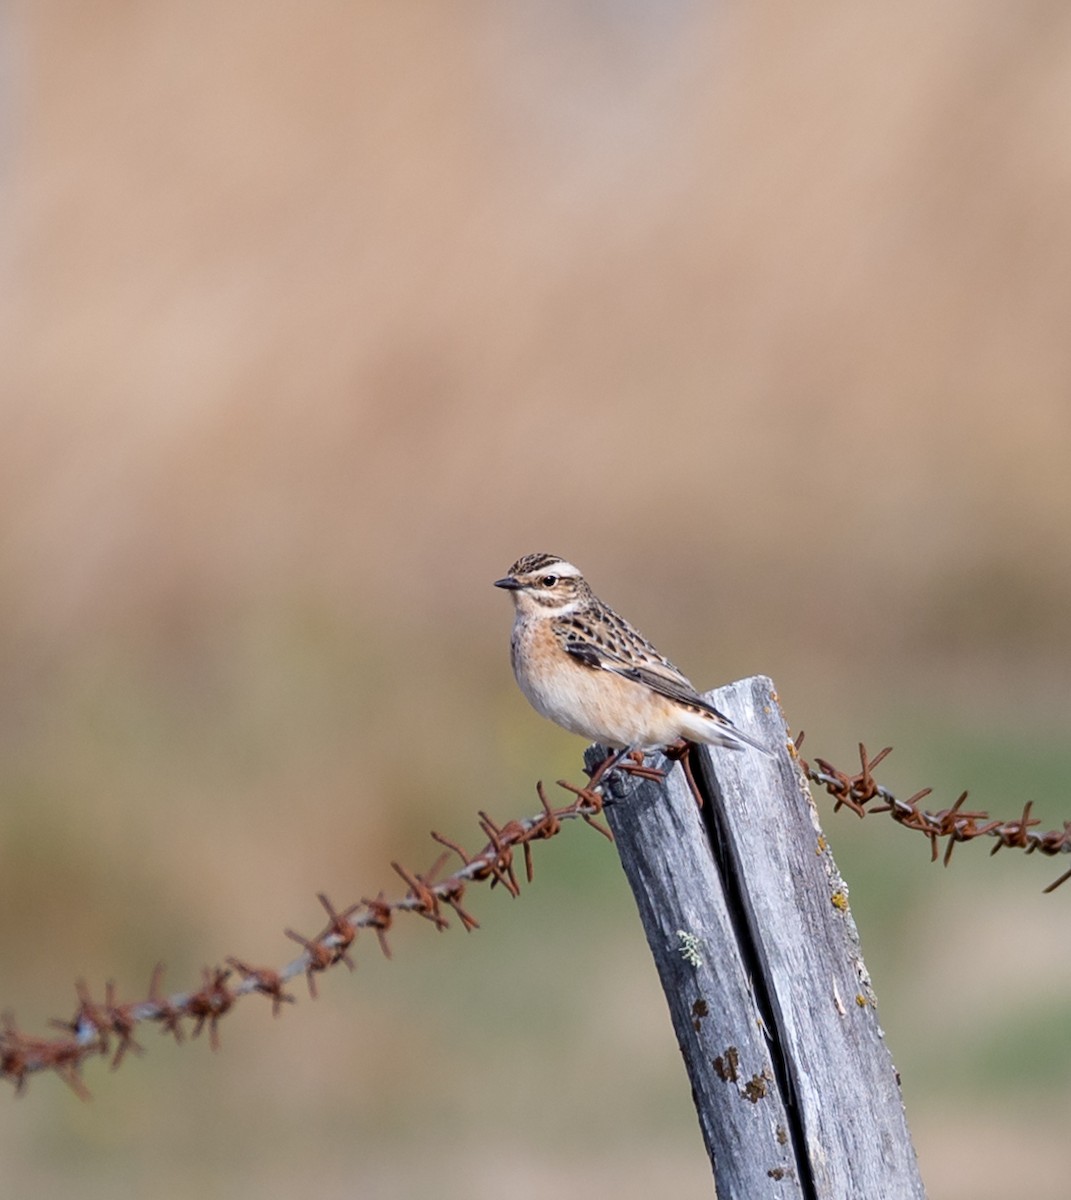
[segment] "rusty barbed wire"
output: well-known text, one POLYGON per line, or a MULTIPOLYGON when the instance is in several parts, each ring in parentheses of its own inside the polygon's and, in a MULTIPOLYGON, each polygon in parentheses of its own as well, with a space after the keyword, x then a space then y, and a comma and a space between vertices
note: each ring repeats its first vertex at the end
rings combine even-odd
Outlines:
MULTIPOLYGON (((887 812, 901 826, 921 832, 930 841, 932 862, 938 860, 940 839, 948 838, 942 861, 947 867, 956 845, 982 837, 995 839, 991 855, 1006 847, 1051 856, 1071 852, 1071 821, 1065 821, 1062 828, 1042 832, 1033 829, 1042 822, 1031 816, 1033 802, 1026 802, 1021 817, 1009 820, 994 819, 986 811, 964 809, 969 791, 964 790, 951 807, 932 812, 920 808, 921 802, 934 791, 927 786, 902 801, 874 779, 873 769, 891 754, 892 747, 886 747, 871 758, 863 743, 859 743, 860 770, 852 774, 841 771, 825 759, 816 757, 814 767, 798 753, 804 736, 801 731, 794 743, 798 760, 808 779, 824 787, 835 800, 834 812, 845 806, 860 817, 887 812)), ((1071 877, 1071 868, 1043 890, 1049 894, 1071 877)))
MULTIPOLYGON (((479 921, 461 904, 468 885, 487 882, 517 896, 520 891, 514 864, 515 850, 522 850, 526 881, 533 881, 532 842, 556 837, 565 821, 581 819, 613 842, 613 833, 598 820, 605 800, 601 776, 607 760, 582 787, 561 779, 556 785, 574 796, 572 804, 552 808, 542 782, 535 784, 542 811, 498 826, 484 810, 477 814, 486 845, 472 856, 457 841, 432 830, 431 837, 446 849, 423 874, 392 861, 391 866, 408 887, 404 895, 390 900, 382 890, 339 911, 322 892, 317 897, 329 920, 314 938, 287 928, 285 935, 302 947, 300 954, 279 969, 254 965, 231 955, 222 966, 203 969, 200 989, 163 995, 163 964, 155 966, 146 998, 119 1003, 114 981, 106 982, 103 1002, 94 1000, 85 981, 75 983, 78 1005, 71 1020, 50 1022, 62 1035, 47 1038, 22 1032, 9 1012, 0 1016, 0 1077, 10 1080, 20 1095, 32 1074, 51 1070, 83 1100, 90 1096, 80 1072, 88 1058, 111 1056, 111 1069, 118 1068, 128 1054, 141 1055, 145 1048, 133 1037, 139 1026, 153 1023, 182 1043, 188 1024, 195 1039, 207 1027, 211 1048, 219 1049, 219 1024, 242 997, 256 993, 270 999, 274 1016, 297 998, 284 987, 303 974, 311 997, 317 997, 317 976, 340 963, 356 969, 351 949, 361 929, 374 932, 384 957, 392 957, 388 936, 398 913, 413 913, 445 931, 453 914, 466 932, 479 928, 479 921), (438 877, 453 854, 463 864, 449 875, 438 877)), ((874 779, 873 770, 892 752, 889 746, 871 758, 860 742, 860 770, 849 775, 818 756, 812 765, 798 753, 804 738, 800 732, 793 745, 805 777, 826 789, 835 801, 834 812, 845 806, 860 817, 885 812, 905 828, 919 830, 930 842, 933 861, 939 857, 939 840, 948 839, 942 860, 948 865, 955 845, 982 837, 995 838, 992 854, 1006 847, 1052 856, 1071 852, 1071 820, 1059 829, 1040 833, 1029 802, 1018 819, 1002 821, 983 811, 963 808, 969 794, 964 790, 952 806, 932 813, 919 806, 933 791, 927 787, 902 800, 874 779)), ((638 755, 615 768, 645 778, 659 778, 662 772, 643 764, 638 755)), ((1049 893, 1071 878, 1071 868, 1043 890, 1049 893)))
MULTIPOLYGON (((487 841, 482 850, 470 856, 459 843, 433 830, 431 837, 446 849, 425 873, 413 872, 395 861, 390 866, 408 886, 405 895, 390 900, 382 891, 338 911, 324 893, 317 896, 328 917, 327 925, 312 938, 287 928, 284 934, 302 947, 301 954, 280 968, 259 967, 229 956, 223 966, 204 968, 200 989, 162 995, 164 967, 159 963, 153 971, 146 998, 119 1003, 114 980, 106 983, 103 1002, 94 1000, 85 981, 76 983, 78 1006, 70 1021, 54 1020, 50 1023, 63 1034, 44 1038, 22 1032, 9 1012, 0 1017, 0 1077, 13 1082, 17 1094, 22 1093, 31 1074, 52 1070, 83 1100, 90 1096, 80 1073, 88 1058, 111 1055, 111 1069, 117 1069, 128 1054, 141 1055, 145 1049, 133 1036, 139 1026, 153 1023, 182 1043, 188 1024, 195 1039, 207 1026, 210 1046, 219 1049, 219 1024, 243 996, 260 993, 271 1001, 273 1016, 297 999, 284 987, 303 974, 311 997, 317 997, 317 976, 340 962, 355 970, 351 949, 361 929, 374 932, 384 956, 392 957, 388 936, 398 913, 410 913, 425 918, 441 931, 449 928, 451 912, 467 932, 479 928, 479 921, 461 904, 468 885, 488 882, 516 896, 520 890, 514 866, 515 850, 522 849, 527 882, 533 879, 531 843, 558 835, 565 821, 581 820, 612 841, 612 832, 597 819, 603 808, 603 793, 597 774, 585 788, 560 780, 557 785, 575 797, 571 804, 552 808, 541 781, 535 786, 543 810, 535 815, 497 825, 487 813, 479 812, 479 827, 487 841), (449 875, 439 877, 452 854, 463 864, 449 875)), ((624 764, 621 769, 651 771, 624 764)))

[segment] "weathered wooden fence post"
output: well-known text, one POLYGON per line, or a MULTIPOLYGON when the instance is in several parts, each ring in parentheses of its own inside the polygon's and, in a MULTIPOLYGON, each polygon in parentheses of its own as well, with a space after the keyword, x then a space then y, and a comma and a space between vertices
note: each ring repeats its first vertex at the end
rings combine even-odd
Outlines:
POLYGON ((659 760, 666 779, 611 781, 619 795, 605 807, 666 994, 712 1165, 719 1199, 906 1200, 925 1196, 903 1110, 896 1073, 883 1039, 844 886, 820 829, 810 791, 787 742, 787 729, 770 679, 757 676, 710 693, 709 699, 743 728, 779 750, 778 757, 702 747, 690 759, 705 803, 700 811, 679 765, 659 760))

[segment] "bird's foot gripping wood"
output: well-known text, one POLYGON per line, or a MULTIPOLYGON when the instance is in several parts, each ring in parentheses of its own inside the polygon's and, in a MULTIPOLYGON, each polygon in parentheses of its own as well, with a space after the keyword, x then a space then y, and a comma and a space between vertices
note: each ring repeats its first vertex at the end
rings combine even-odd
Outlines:
MULTIPOLYGON (((624 798, 620 786, 623 780, 611 778, 618 772, 626 776, 653 781, 657 781, 665 777, 665 770, 647 764, 644 751, 626 748, 619 750, 610 750, 606 756, 589 774, 589 782, 585 791, 591 792, 601 784, 608 800, 624 798)), ((668 761, 680 761, 691 792, 699 808, 703 808, 703 798, 692 772, 689 756, 694 743, 682 738, 662 751, 668 761)))
POLYGON ((664 778, 666 772, 646 763, 644 751, 634 750, 627 754, 628 761, 618 764, 617 769, 633 776, 654 781, 664 778))
POLYGON ((607 755, 589 775, 588 789, 595 789, 604 779, 608 781, 612 772, 619 771, 628 775, 655 781, 664 777, 663 771, 645 763, 644 751, 625 748, 621 750, 612 750, 607 755))

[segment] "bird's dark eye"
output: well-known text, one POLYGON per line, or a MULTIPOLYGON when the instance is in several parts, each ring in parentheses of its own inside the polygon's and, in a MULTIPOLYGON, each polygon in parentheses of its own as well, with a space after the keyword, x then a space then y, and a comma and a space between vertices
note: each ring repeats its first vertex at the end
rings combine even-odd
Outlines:
POLYGON ((558 581, 558 576, 552 574, 548 574, 542 578, 541 583, 543 587, 550 588, 554 587, 558 581))

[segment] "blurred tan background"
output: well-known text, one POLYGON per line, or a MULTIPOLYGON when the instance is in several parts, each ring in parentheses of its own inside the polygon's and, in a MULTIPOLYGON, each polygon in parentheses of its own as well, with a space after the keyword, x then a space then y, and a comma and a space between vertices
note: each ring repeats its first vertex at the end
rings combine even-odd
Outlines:
MULTIPOLYGON (((275 3, 13 3, 3 7, 0 353, 0 1002, 31 1030, 73 1012, 75 977, 140 995, 158 958, 176 990, 228 954, 275 964, 292 956, 282 928, 319 928, 318 889, 342 904, 396 885, 389 860, 427 866, 432 826, 473 845, 476 808, 505 818, 533 811, 535 778, 578 777, 581 744, 530 713, 508 672, 509 603, 489 584, 526 550, 561 552, 703 686, 767 671, 810 751, 850 764, 856 741, 898 746, 882 778, 906 795, 926 783, 1011 817, 1031 798, 1048 827, 1068 816, 1071 559, 1071 9, 1060 2, 797 6, 275 3)), ((611 848, 586 829, 536 849, 536 884, 519 899, 473 893, 479 933, 399 927, 392 964, 362 941, 357 976, 335 975, 278 1021, 252 1000, 223 1024, 221 1054, 143 1032, 147 1055, 113 1075, 92 1063, 88 1106, 45 1077, 0 1122, 0 1185, 6 1195, 184 1196, 566 1197, 710 1194, 709 1173, 657 982, 611 848)), ((862 824, 819 803, 848 884, 930 1194, 948 1200, 1065 1195, 1058 1153, 1071 1129, 1068 891, 1040 892, 1067 865, 962 847, 950 872, 928 865, 926 844, 875 819, 862 824)))

